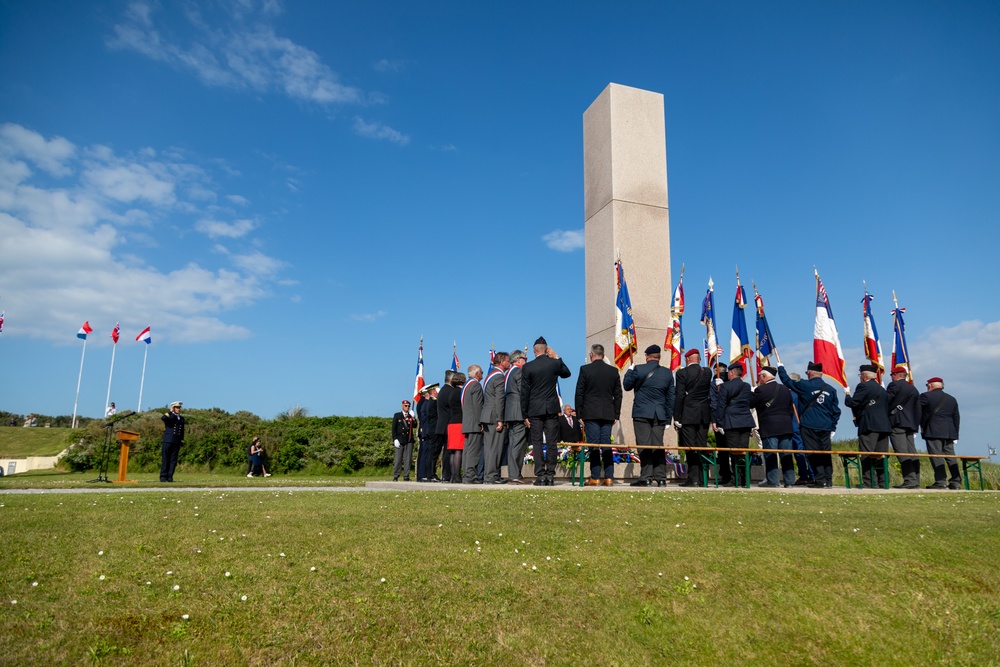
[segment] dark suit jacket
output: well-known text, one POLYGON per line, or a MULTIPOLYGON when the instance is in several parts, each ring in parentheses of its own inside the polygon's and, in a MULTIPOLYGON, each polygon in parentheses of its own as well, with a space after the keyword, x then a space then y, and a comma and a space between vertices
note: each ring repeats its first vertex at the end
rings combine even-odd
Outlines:
POLYGON ((393 418, 392 429, 392 436, 393 440, 399 440, 400 444, 403 445, 414 442, 416 434, 416 422, 412 418, 408 424, 403 412, 396 412, 393 418))
POLYGON ((750 410, 750 401, 752 393, 749 384, 739 378, 726 381, 720 388, 717 403, 717 410, 714 419, 716 425, 724 429, 751 428, 756 426, 750 410))
POLYGON ((614 421, 620 418, 622 399, 622 383, 617 369, 603 359, 599 359, 581 366, 576 387, 575 400, 575 408, 579 417, 586 420, 601 420, 614 421))
POLYGON ((912 385, 904 379, 891 381, 887 388, 887 393, 890 415, 890 422, 893 427, 915 432, 920 428, 921 421, 920 392, 912 385))
POLYGON ((425 439, 436 434, 437 418, 438 418, 437 399, 433 399, 428 397, 423 397, 417 405, 417 413, 419 422, 421 438, 425 439))
POLYGON ((685 425, 707 425, 713 420, 709 402, 709 395, 712 373, 709 369, 696 365, 690 365, 676 372, 676 394, 673 419, 678 422, 685 425))
POLYGON ((556 387, 558 378, 567 378, 571 377, 571 372, 561 358, 555 360, 543 354, 524 365, 521 372, 521 403, 522 413, 527 417, 549 417, 557 415, 560 411, 560 407, 556 387))
POLYGON ((183 444, 185 432, 185 421, 183 416, 169 412, 160 417, 166 426, 162 437, 162 443, 183 444))
POLYGON ((462 432, 467 434, 472 433, 482 433, 481 417, 484 403, 484 394, 481 382, 473 378, 469 380, 463 388, 460 397, 462 409, 462 432))
POLYGON ((924 393, 920 395, 921 418, 921 431, 923 439, 934 439, 957 440, 959 436, 960 417, 958 404, 955 398, 939 389, 935 389, 924 393))
POLYGON ((776 380, 760 385, 752 392, 750 403, 751 408, 756 409, 759 432, 762 438, 785 436, 791 436, 794 431, 793 421, 794 417, 791 392, 786 386, 779 384, 776 380))
POLYGON ((504 421, 523 421, 524 417, 522 413, 520 397, 521 375, 521 368, 517 366, 512 366, 507 373, 505 381, 505 396, 504 421))
MULTIPOLYGON (((449 384, 444 384, 439 390, 437 404, 437 419, 435 429, 437 435, 445 436, 447 432, 447 426, 451 421, 452 399, 453 395, 457 394, 459 390, 449 384)), ((458 418, 461 422, 461 411, 459 410, 458 418)))
POLYGON ((872 379, 858 384, 853 395, 845 396, 845 405, 851 408, 858 428, 859 435, 874 433, 892 433, 892 427, 889 420, 889 405, 886 391, 876 380, 872 379))
POLYGON ((559 418, 560 440, 562 442, 578 443, 583 441, 582 424, 578 416, 573 418, 573 425, 571 428, 566 417, 563 413, 559 418))
POLYGON ((624 379, 624 389, 634 391, 632 415, 633 419, 653 419, 669 423, 673 414, 675 402, 675 390, 673 374, 667 368, 660 366, 657 361, 651 361, 634 367, 626 372, 624 379))

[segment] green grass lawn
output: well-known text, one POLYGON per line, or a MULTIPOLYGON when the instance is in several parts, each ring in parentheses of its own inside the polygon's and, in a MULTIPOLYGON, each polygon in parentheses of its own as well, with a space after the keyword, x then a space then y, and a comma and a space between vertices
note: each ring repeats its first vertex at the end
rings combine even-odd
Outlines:
POLYGON ((66 440, 72 429, 66 428, 46 428, 0 427, 0 456, 5 457, 17 458, 33 456, 54 456, 68 447, 66 440))
POLYGON ((436 491, 335 493, 318 491, 253 493, 219 491, 120 493, 99 494, 0 495, 0 529, 5 546, 0 566, 0 658, 3 664, 252 665, 426 664, 537 665, 789 664, 794 665, 997 665, 1000 652, 1000 496, 977 493, 837 495, 729 492, 656 492, 436 491))

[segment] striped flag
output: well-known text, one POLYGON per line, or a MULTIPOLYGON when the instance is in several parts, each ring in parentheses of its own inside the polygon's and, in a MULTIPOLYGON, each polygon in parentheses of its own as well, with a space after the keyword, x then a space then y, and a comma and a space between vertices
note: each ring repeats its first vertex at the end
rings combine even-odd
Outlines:
MULTIPOLYGON (((912 384, 913 380, 912 371, 908 349, 905 339, 905 324, 902 316, 906 309, 898 307, 898 303, 895 303, 896 307, 892 311, 894 323, 894 335, 891 362, 892 367, 901 366, 907 369, 907 381, 912 384)), ((894 303, 896 298, 893 291, 894 303)))
POLYGON ((711 368, 717 358, 723 353, 723 349, 719 346, 718 341, 715 315, 714 294, 714 281, 710 278, 708 284, 708 289, 702 305, 702 310, 700 323, 706 327, 706 337, 704 340, 706 365, 711 368))
POLYGON ((770 355, 775 353, 775 347, 766 317, 764 309, 764 302, 755 285, 754 284, 756 315, 756 344, 757 370, 758 376, 761 367, 768 364, 770 355))
POLYGON ((866 290, 863 300, 864 342, 865 356, 868 361, 877 367, 877 381, 881 383, 885 367, 884 362, 884 357, 874 319, 871 313, 871 302, 873 298, 866 290))
POLYGON ((489 355, 490 359, 487 371, 486 372, 486 376, 489 377, 492 372, 494 368, 495 354, 495 343, 493 343, 490 350, 489 355))
POLYGON ((459 359, 457 355, 457 343, 453 343, 453 358, 451 368, 454 372, 459 372, 460 368, 460 364, 459 359))
POLYGON ((79 330, 77 336, 79 339, 86 340, 88 334, 92 333, 93 329, 89 324, 89 321, 85 321, 79 330))
POLYGON ((815 271, 817 289, 816 310, 814 329, 814 361, 822 364, 825 376, 847 389, 848 384, 846 377, 845 361, 828 296, 817 271, 815 271))
POLYGON ((419 347, 414 390, 413 404, 415 406, 420 397, 420 392, 425 385, 424 376, 424 366, 423 355, 422 338, 421 338, 419 347))
POLYGON ((151 343, 151 334, 150 327, 147 326, 145 329, 136 336, 136 342, 144 341, 147 345, 151 343))
POLYGON ((616 366, 621 369, 631 362, 637 351, 637 342, 631 304, 620 258, 615 264, 616 284, 616 312, 615 361, 616 366))
POLYGON ((664 345, 664 350, 669 356, 669 367, 672 372, 680 367, 684 349, 684 343, 682 329, 682 319, 685 307, 683 284, 683 267, 681 276, 673 297, 673 302, 671 308, 671 322, 666 334, 664 345))
POLYGON ((119 323, 116 323, 110 336, 115 345, 119 340, 120 332, 120 328, 119 323))
POLYGON ((741 285, 737 273, 737 284, 734 304, 732 326, 730 340, 731 349, 730 358, 730 364, 738 363, 742 366, 744 378, 748 376, 748 366, 747 361, 751 358, 752 354, 748 336, 748 332, 744 310, 747 304, 745 290, 741 285))

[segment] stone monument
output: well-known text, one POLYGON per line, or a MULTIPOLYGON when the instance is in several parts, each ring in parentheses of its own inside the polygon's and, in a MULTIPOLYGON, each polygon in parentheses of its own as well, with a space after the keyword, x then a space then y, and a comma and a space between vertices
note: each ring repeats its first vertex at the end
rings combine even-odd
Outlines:
MULTIPOLYGON (((637 363, 644 363, 643 350, 653 343, 662 347, 669 322, 672 296, 663 95, 613 83, 608 85, 584 113, 585 275, 587 353, 591 344, 600 343, 605 347, 607 361, 613 364, 615 331, 615 288, 614 267, 616 257, 620 254, 630 295, 638 345, 637 363)), ((620 426, 615 432, 615 442, 635 443, 631 417, 632 392, 624 392, 620 426)), ((664 442, 675 445, 676 437, 669 427, 664 442)))

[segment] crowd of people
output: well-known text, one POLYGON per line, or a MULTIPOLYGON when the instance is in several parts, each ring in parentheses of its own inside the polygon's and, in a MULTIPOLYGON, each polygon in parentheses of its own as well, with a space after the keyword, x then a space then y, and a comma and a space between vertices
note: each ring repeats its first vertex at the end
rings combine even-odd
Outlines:
MULTIPOLYGON (((644 350, 645 363, 630 365, 623 377, 606 359, 603 345, 591 345, 588 362, 579 369, 575 395, 576 408, 562 404, 557 382, 573 373, 541 336, 534 344, 532 361, 522 351, 496 352, 488 375, 475 363, 466 372, 446 371, 443 383, 424 386, 414 408, 407 399, 393 418, 392 434, 395 451, 393 479, 410 480, 414 447, 419 435, 416 481, 474 484, 526 484, 522 471, 530 443, 536 486, 553 486, 560 442, 585 445, 591 471, 586 486, 615 485, 611 430, 621 416, 623 391, 633 391, 632 420, 641 473, 631 486, 667 485, 666 428, 676 429, 680 448, 707 448, 710 429, 715 435, 715 462, 696 449, 686 450, 687 474, 682 486, 704 486, 708 480, 703 467, 715 464, 720 486, 745 486, 746 453, 725 450, 749 449, 751 436, 760 441, 766 476, 759 486, 776 488, 803 485, 819 489, 831 489, 833 471, 831 445, 842 414, 836 389, 824 380, 822 363, 809 362, 805 379, 781 366, 761 366, 755 388, 745 380, 743 364, 703 366, 699 349, 684 353, 684 366, 675 372, 660 364, 661 348, 653 344, 644 350), (502 465, 507 464, 508 476, 501 477, 502 465)), ((930 454, 954 456, 960 421, 957 399, 945 392, 942 377, 929 378, 922 394, 909 381, 906 367, 891 368, 891 383, 881 385, 877 366, 862 365, 855 390, 847 389, 844 403, 852 412, 861 452, 897 452, 903 479, 895 488, 920 489, 920 462, 916 455, 915 436, 919 431, 930 454)), ((956 458, 930 458, 935 478, 929 489, 961 489, 960 469, 956 458)), ((885 482, 881 456, 861 456, 863 485, 880 489, 885 482)))

